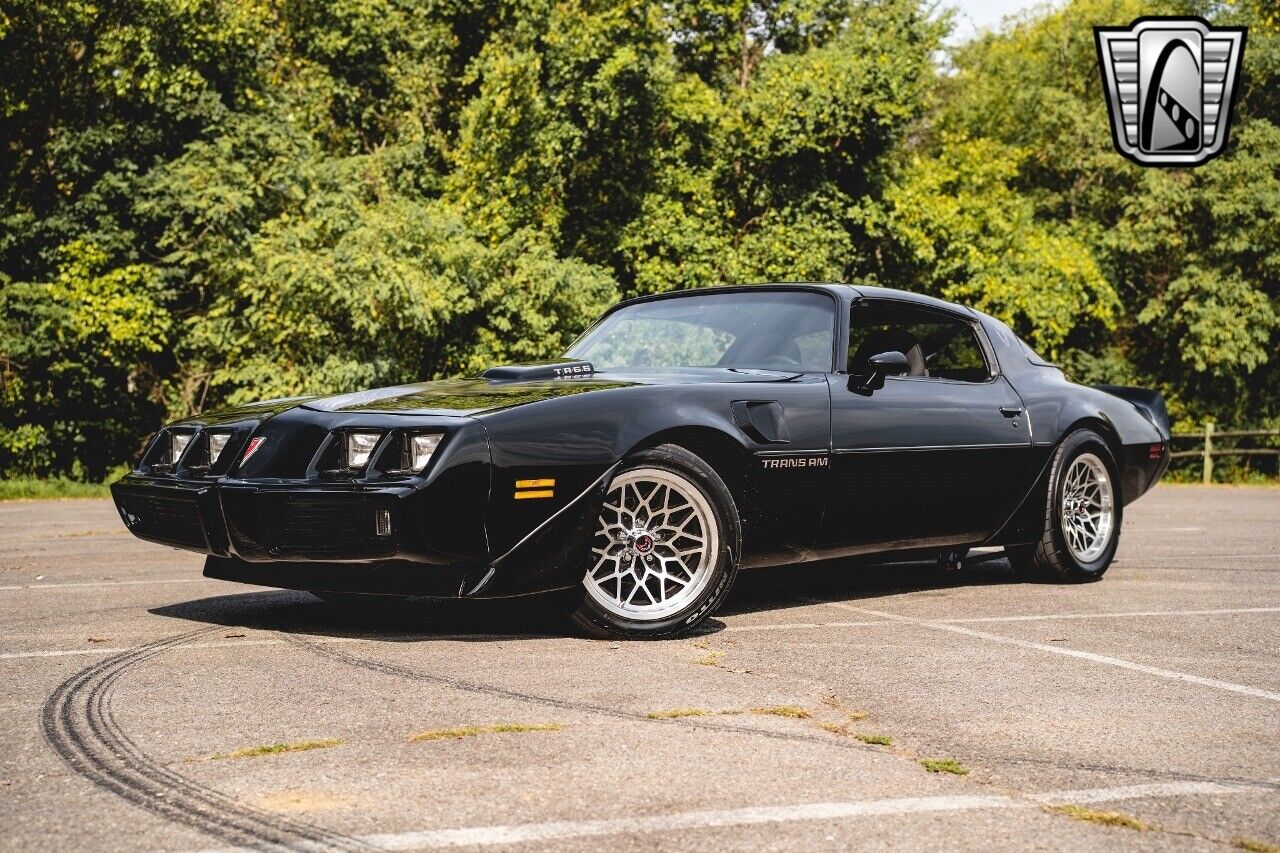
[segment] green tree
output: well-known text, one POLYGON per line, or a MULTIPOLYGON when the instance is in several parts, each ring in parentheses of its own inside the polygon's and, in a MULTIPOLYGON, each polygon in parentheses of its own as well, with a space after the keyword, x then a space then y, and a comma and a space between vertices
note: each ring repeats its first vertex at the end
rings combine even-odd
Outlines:
POLYGON ((1181 420, 1280 421, 1280 31, 1272 2, 1085 0, 1036 10, 938 60, 949 19, 918 0, 519 0, 282 0, 132 0, 114 3, 0 0, 0 459, 0 471, 97 477, 128 458, 161 420, 229 402, 473 373, 492 363, 551 357, 618 296, 724 283, 806 279, 875 281, 961 300, 1000 316, 1083 381, 1127 381, 1160 387, 1181 420), (1091 27, 1159 11, 1250 25, 1243 88, 1228 155, 1196 170, 1144 170, 1111 151, 1091 27))

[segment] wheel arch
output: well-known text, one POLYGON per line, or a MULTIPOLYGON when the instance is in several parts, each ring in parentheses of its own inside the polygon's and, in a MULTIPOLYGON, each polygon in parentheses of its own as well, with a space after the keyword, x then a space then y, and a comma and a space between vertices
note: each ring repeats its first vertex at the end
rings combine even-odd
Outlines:
POLYGON ((699 457, 715 470, 728 488, 736 504, 740 517, 746 517, 755 510, 757 503, 747 475, 750 459, 749 451, 741 442, 722 430, 709 426, 690 425, 665 429, 652 433, 629 448, 625 455, 629 456, 637 452, 666 444, 676 445, 699 457))
MULTIPOLYGON (((1087 429, 1097 434, 1105 443, 1117 467, 1123 466, 1123 446, 1114 427, 1103 417, 1095 415, 1083 415, 1070 422, 1060 433, 1049 449, 1044 462, 1026 494, 1003 524, 986 542, 990 544, 1006 545, 1028 541, 1038 534, 1039 526, 1042 519, 1043 501, 1048 499, 1049 485, 1054 457, 1065 440, 1078 430, 1087 429)), ((1117 476, 1114 484, 1123 503, 1123 476, 1117 476)))
MULTIPOLYGON (((1123 490, 1124 447, 1117 431, 1103 416, 1086 416, 1078 419, 1065 429, 1054 446, 1054 452, 1069 435, 1080 429, 1088 429, 1099 435, 1103 440, 1112 456, 1113 462, 1116 468, 1116 475, 1114 485, 1118 490, 1123 490)), ((1119 495, 1123 502, 1123 494, 1119 495)))

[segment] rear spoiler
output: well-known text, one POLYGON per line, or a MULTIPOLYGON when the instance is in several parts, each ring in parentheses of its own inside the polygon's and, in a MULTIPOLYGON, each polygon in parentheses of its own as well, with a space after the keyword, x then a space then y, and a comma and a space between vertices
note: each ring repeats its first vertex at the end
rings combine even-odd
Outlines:
POLYGON ((1094 388, 1129 402, 1153 424, 1163 436, 1167 437, 1171 435, 1170 421, 1166 406, 1161 394, 1153 390, 1129 386, 1107 385, 1095 385, 1094 388))

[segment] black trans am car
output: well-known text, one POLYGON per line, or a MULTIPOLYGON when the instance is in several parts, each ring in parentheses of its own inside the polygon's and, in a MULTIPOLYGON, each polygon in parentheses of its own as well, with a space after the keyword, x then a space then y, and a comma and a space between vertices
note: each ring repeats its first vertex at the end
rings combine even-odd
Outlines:
POLYGON ((699 624, 724 600, 739 569, 853 555, 906 553, 957 562, 973 546, 1003 546, 1014 566, 1029 576, 1060 582, 1096 581, 1107 570, 1117 547, 1124 506, 1151 488, 1168 466, 1169 419, 1159 394, 1136 388, 1074 385, 993 317, 937 299, 872 287, 822 284, 733 287, 675 292, 625 301, 608 311, 557 362, 489 368, 482 375, 331 396, 273 400, 193 417, 161 429, 132 471, 111 487, 122 520, 139 537, 207 554, 208 577, 310 591, 329 601, 360 594, 495 597, 564 590, 575 622, 595 635, 672 636, 699 624))

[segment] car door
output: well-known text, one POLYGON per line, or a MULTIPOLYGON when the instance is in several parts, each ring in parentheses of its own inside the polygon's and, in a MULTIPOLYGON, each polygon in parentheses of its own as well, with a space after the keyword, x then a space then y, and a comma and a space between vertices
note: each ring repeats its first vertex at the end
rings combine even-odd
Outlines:
POLYGON ((1030 431, 1020 398, 1001 374, 990 346, 974 318, 940 308, 896 300, 877 299, 856 301, 851 310, 848 373, 831 376, 832 424, 832 480, 823 534, 828 544, 889 549, 956 545, 980 541, 1004 521, 1025 489, 1031 456, 1030 431), (870 357, 886 351, 907 355, 907 373, 876 380, 870 376, 870 357))

